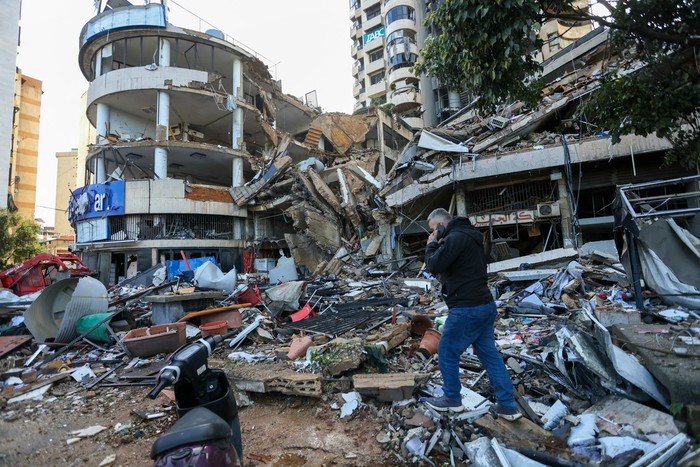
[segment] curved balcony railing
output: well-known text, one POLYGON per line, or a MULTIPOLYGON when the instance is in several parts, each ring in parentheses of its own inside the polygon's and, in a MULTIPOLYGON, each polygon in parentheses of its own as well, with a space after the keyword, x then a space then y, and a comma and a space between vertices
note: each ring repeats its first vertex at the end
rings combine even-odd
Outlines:
POLYGON ((420 117, 402 117, 402 118, 408 125, 414 129, 418 129, 423 128, 424 124, 423 119, 420 117))
POLYGON ((80 48, 95 38, 111 31, 132 28, 166 28, 167 24, 165 5, 154 3, 149 4, 140 6, 134 5, 108 10, 92 18, 88 22, 83 28, 80 35, 80 48))
POLYGON ((402 68, 394 68, 387 76, 387 80, 390 86, 394 86, 398 82, 404 80, 411 79, 415 79, 415 75, 411 72, 409 67, 404 67, 402 68))
POLYGON ((394 32, 398 30, 405 29, 415 31, 417 26, 415 20, 407 19, 401 19, 393 22, 385 26, 385 33, 387 37, 394 32))
POLYGON ((194 70, 175 67, 160 67, 151 71, 144 67, 131 67, 110 71, 96 78, 90 85, 88 89, 87 100, 88 107, 97 100, 107 95, 120 92, 148 89, 160 89, 179 88, 185 90, 189 89, 189 84, 194 82, 207 83, 209 75, 206 71, 194 70), (124 83, 128 83, 128 87, 124 87, 124 83))
POLYGON ((390 96, 390 102, 393 104, 395 112, 400 113, 408 111, 422 105, 422 98, 418 89, 413 86, 410 86, 393 91, 390 96))

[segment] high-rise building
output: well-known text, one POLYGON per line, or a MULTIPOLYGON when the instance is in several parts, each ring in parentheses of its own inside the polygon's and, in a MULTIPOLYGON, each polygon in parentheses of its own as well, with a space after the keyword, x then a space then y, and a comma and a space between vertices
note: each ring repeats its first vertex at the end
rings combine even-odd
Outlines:
POLYGON ((426 77, 418 78, 410 71, 410 66, 417 61, 420 49, 424 44, 427 33, 424 23, 425 14, 431 2, 424 0, 350 0, 351 37, 353 41, 351 52, 354 59, 353 74, 355 78, 354 95, 356 101, 355 110, 373 106, 388 105, 395 116, 400 117, 413 128, 417 129, 437 123, 439 110, 435 108, 436 100, 434 96, 432 79, 426 77))
POLYGON ((12 124, 12 149, 9 166, 8 205, 12 208, 16 207, 19 213, 27 219, 33 220, 36 206, 39 131, 42 89, 41 81, 22 74, 19 68, 16 73, 15 92, 13 109, 14 113, 12 124))
POLYGON ((75 148, 69 151, 61 152, 56 152, 57 166, 56 201, 55 208, 55 224, 54 231, 61 235, 68 235, 74 233, 68 218, 68 211, 70 196, 73 191, 77 188, 78 162, 78 149, 75 148))
POLYGON ((10 176, 10 162, 12 150, 12 145, 15 85, 16 79, 16 62, 20 28, 19 27, 21 0, 0 0, 0 45, 0 208, 6 208, 8 200, 8 188, 11 183, 10 176))
MULTIPOLYGON (((415 130, 424 127, 432 127, 451 116, 470 100, 468 94, 445 87, 438 80, 425 76, 418 78, 409 69, 417 60, 426 38, 434 32, 425 26, 425 20, 428 14, 438 8, 445 0, 350 0, 351 38, 353 42, 351 53, 355 61, 352 70, 355 81, 353 92, 356 101, 355 111, 371 106, 381 106, 388 105, 395 116, 402 119, 415 130)), ((591 23, 559 20, 552 20, 544 24, 538 35, 545 41, 540 57, 542 62, 592 29, 591 23)), ((581 0, 575 6, 582 8, 588 7, 585 0, 581 0)))

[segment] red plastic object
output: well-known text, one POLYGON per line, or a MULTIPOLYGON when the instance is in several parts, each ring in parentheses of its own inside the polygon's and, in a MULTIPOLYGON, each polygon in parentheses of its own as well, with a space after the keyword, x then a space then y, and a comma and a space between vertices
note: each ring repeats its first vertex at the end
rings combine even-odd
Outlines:
POLYGON ((47 253, 42 253, 0 273, 0 283, 3 287, 11 290, 16 295, 21 296, 30 294, 47 287, 58 280, 59 273, 64 273, 71 277, 96 276, 95 272, 91 271, 78 256, 71 254, 54 255, 47 253))
POLYGON ((422 353, 425 357, 429 357, 433 355, 437 352, 439 341, 441 336, 441 332, 431 329, 426 330, 420 343, 418 351, 422 353))
POLYGON ((203 337, 206 337, 216 335, 221 335, 225 334, 228 328, 228 321, 213 321, 200 325, 199 328, 201 332, 203 337))
POLYGON ((264 302, 263 301, 259 289, 257 285, 248 286, 248 288, 238 295, 238 303, 249 303, 253 306, 256 306, 264 302))
POLYGON ((310 305, 311 304, 307 303, 301 309, 294 313, 290 315, 291 321, 294 322, 309 318, 311 316, 317 316, 317 314, 310 305))

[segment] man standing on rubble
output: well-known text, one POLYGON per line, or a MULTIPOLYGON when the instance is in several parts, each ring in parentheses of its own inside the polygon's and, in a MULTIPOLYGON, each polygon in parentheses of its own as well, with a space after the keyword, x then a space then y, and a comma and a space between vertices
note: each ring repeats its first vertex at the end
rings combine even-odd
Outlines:
POLYGON ((459 363, 462 353, 471 345, 487 373, 495 393, 497 403, 491 407, 492 414, 511 421, 521 417, 513 393, 513 385, 501 356, 496 348, 494 334, 494 325, 497 309, 488 287, 486 261, 481 233, 472 226, 468 218, 451 216, 445 209, 440 208, 433 211, 428 217, 428 223, 432 232, 428 238, 425 256, 425 264, 428 271, 434 275, 439 275, 448 309, 448 317, 444 325, 438 348, 438 359, 443 381, 443 397, 429 398, 424 402, 430 407, 438 411, 462 411, 459 374, 459 363))

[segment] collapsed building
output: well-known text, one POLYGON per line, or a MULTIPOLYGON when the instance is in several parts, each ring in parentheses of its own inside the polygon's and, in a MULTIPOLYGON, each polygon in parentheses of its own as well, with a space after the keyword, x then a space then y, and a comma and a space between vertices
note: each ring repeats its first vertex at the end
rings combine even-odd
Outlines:
MULTIPOLYGON (((557 248, 577 247, 587 242, 612 238, 615 186, 688 175, 688 170, 680 165, 665 163, 665 153, 672 145, 666 140, 651 136, 628 135, 615 145, 605 130, 588 123, 584 104, 588 96, 596 91, 603 77, 615 70, 631 73, 643 66, 635 58, 611 55, 608 45, 608 30, 599 27, 543 63, 542 80, 547 83, 540 106, 528 110, 520 103, 504 106, 498 114, 482 119, 468 106, 437 128, 425 129, 401 155, 382 192, 388 206, 398 213, 396 231, 404 250, 411 254, 416 235, 425 236, 425 224, 416 223, 437 207, 449 207, 454 213, 470 217, 473 224, 483 232, 493 262, 557 248)), ((693 182, 679 185, 659 187, 658 195, 668 195, 674 191, 698 191, 693 182)))
MULTIPOLYGON (((202 33, 168 24, 165 2, 134 5, 124 2, 107 2, 104 10, 87 23, 80 34, 79 65, 89 84, 86 115, 97 131, 85 163, 87 185, 71 193, 69 216, 77 237, 73 250, 79 253, 105 284, 115 284, 131 271, 144 270, 160 262, 180 258, 215 257, 224 269, 243 266, 243 251, 249 241, 268 237, 281 238, 295 230, 277 214, 267 213, 274 207, 279 214, 290 207, 279 201, 266 204, 264 195, 253 201, 254 196, 291 166, 313 157, 325 163, 351 159, 356 148, 372 174, 375 166, 386 167, 384 155, 397 154, 412 136, 409 130, 382 113, 352 118, 345 116, 321 116, 319 111, 286 94, 254 52, 239 45, 216 29, 202 33)), ((336 248, 340 241, 333 237, 328 245, 336 248)), ((320 168, 318 176, 326 176, 320 168)))
MULTIPOLYGON (((543 62, 542 81, 547 82, 540 105, 531 109, 516 101, 488 117, 478 116, 472 102, 438 126, 413 133, 409 124, 384 108, 364 109, 360 115, 325 114, 282 92, 262 61, 218 31, 198 32, 170 25, 162 2, 138 6, 120 2, 91 19, 81 33, 80 66, 89 84, 86 114, 98 133, 85 165, 89 184, 72 193, 69 215, 78 235, 74 248, 107 285, 163 262, 182 258, 215 257, 223 270, 254 271, 256 259, 291 255, 302 272, 336 274, 354 250, 378 264, 418 270, 427 232, 426 216, 440 206, 468 218, 482 233, 492 262, 553 250, 576 248, 587 242, 613 238, 615 186, 688 175, 681 165, 666 165, 665 152, 672 147, 667 139, 629 135, 615 145, 604 130, 588 123, 583 102, 599 87, 601 79, 615 69, 630 74, 644 65, 633 56, 610 54, 607 29, 597 28, 543 62)), ((668 195, 670 190, 697 191, 696 180, 683 184, 661 185, 653 195, 668 195)))

